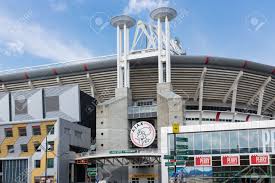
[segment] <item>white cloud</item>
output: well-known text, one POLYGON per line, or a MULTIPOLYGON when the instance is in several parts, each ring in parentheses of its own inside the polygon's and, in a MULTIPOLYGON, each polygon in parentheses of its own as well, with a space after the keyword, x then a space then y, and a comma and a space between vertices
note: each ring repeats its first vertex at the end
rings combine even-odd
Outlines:
POLYGON ((7 16, 0 15, 0 27, 2 27, 0 30, 0 38, 1 44, 5 50, 2 49, 1 53, 11 54, 9 55, 28 53, 39 57, 57 61, 71 60, 88 58, 92 57, 92 56, 89 50, 85 48, 76 41, 72 40, 66 40, 62 37, 56 33, 45 28, 37 24, 31 23, 28 19, 20 20, 15 20, 7 16))
POLYGON ((127 14, 138 14, 142 11, 147 10, 145 11, 150 11, 158 7, 167 6, 168 6, 169 2, 168 0, 129 0, 129 2, 127 6, 124 10, 124 13, 127 14))

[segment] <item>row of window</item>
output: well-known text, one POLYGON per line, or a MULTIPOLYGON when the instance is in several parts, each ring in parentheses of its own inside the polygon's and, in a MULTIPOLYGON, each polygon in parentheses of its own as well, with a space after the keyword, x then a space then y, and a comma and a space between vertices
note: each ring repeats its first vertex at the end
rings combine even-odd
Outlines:
MULTIPOLYGON (((140 182, 139 178, 132 178, 131 183, 139 183, 140 182)), ((147 178, 147 183, 154 183, 155 181, 155 179, 153 178, 147 178)))
MULTIPOLYGON (((40 152, 41 150, 40 146, 42 145, 38 142, 34 142, 33 145, 34 148, 36 152, 40 152)), ((27 152, 29 151, 28 146, 27 144, 21 144, 20 146, 21 152, 27 152)), ((49 141, 47 147, 48 145, 48 151, 54 151, 54 141, 49 141)), ((14 147, 14 145, 7 145, 7 149, 9 153, 13 153, 15 152, 14 147)))
MULTIPOLYGON (((54 158, 47 158, 47 168, 54 168, 54 158)), ((34 167, 37 168, 41 168, 41 160, 35 160, 34 163, 34 167)))
MULTIPOLYGON (((273 129, 250 129, 248 130, 238 130, 222 131, 204 132, 202 133, 198 132, 192 133, 178 134, 177 137, 184 137, 189 139, 187 143, 188 147, 188 155, 205 154, 215 154, 238 153, 248 153, 269 152, 273 152, 274 146, 273 142, 274 142, 273 129)), ((173 133, 170 137, 170 150, 174 150, 174 138, 173 133)))
MULTIPOLYGON (((59 111, 59 96, 46 96, 43 98, 45 98, 44 102, 45 112, 48 112, 59 111)), ((28 114, 28 99, 24 99, 26 98, 22 99, 15 99, 15 115, 23 115, 28 114)))
MULTIPOLYGON (((41 135, 41 130, 40 126, 32 126, 32 135, 36 136, 37 135, 41 135)), ((19 126, 18 131, 19 136, 27 136, 27 131, 26 127, 20 127, 19 126)), ((13 137, 13 129, 11 128, 6 128, 4 129, 5 133, 5 137, 13 137)), ((53 135, 54 133, 54 125, 47 125, 47 134, 53 135)))
MULTIPOLYGON (((217 120, 214 118, 202 118, 202 121, 213 121, 213 122, 217 120)), ((199 118, 186 118, 186 121, 198 121, 201 119, 199 118)), ((219 119, 220 122, 232 122, 232 119, 219 119)), ((246 122, 243 120, 235 120, 235 122, 246 122)))

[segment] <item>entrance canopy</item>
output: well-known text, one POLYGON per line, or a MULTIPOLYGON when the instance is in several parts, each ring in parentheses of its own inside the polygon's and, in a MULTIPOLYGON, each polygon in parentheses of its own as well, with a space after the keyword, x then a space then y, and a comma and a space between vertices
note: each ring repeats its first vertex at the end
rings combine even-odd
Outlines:
POLYGON ((154 151, 146 151, 126 150, 112 150, 114 151, 104 152, 98 152, 94 153, 94 152, 85 153, 81 153, 79 157, 75 159, 77 160, 76 161, 86 160, 90 162, 95 161, 98 165, 102 165, 123 166, 127 166, 131 165, 138 166, 144 166, 159 165, 161 161, 161 153, 154 151))

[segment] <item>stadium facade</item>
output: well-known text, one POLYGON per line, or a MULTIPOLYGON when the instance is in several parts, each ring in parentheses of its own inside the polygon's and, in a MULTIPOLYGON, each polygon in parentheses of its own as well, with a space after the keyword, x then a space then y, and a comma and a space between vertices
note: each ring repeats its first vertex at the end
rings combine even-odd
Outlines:
POLYGON ((170 8, 159 8, 151 13, 152 19, 156 20, 157 25, 148 25, 127 16, 118 16, 113 18, 111 24, 117 28, 117 54, 86 60, 5 71, 0 73, 0 79, 2 83, 0 98, 0 142, 1 146, 0 161, 0 181, 7 183, 22 182, 42 182, 46 180, 53 182, 80 182, 102 180, 113 182, 164 182, 183 176, 183 181, 194 182, 267 182, 274 181, 275 173, 275 149, 274 144, 275 136, 275 67, 244 60, 206 56, 188 56, 182 49, 177 39, 170 39, 170 23, 176 16, 176 11, 170 8), (175 143, 177 138, 187 139, 186 159, 183 164, 176 167, 176 148, 175 143), (129 31, 136 24, 136 29, 131 47, 129 43, 129 31), (172 124, 180 124, 176 135, 172 129, 172 124), (169 155, 174 158, 166 159, 164 155, 169 155), (172 166, 166 166, 168 161, 172 166))

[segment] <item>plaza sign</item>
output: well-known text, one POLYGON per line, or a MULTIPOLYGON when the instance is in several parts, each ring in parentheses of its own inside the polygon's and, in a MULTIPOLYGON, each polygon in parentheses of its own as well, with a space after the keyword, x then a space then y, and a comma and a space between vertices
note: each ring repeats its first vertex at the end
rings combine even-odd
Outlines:
POLYGON ((212 166, 212 156, 208 156, 205 155, 201 156, 194 156, 194 166, 212 166))
POLYGON ((240 155, 222 155, 221 158, 221 165, 224 166, 239 166, 240 164, 240 155))
POLYGON ((134 125, 131 130, 130 135, 131 140, 135 146, 142 148, 150 146, 154 141, 156 136, 156 131, 154 127, 151 123, 145 121, 141 121, 134 125))
POLYGON ((249 158, 250 164, 251 165, 268 165, 270 164, 269 159, 269 155, 267 154, 250 154, 249 158))

